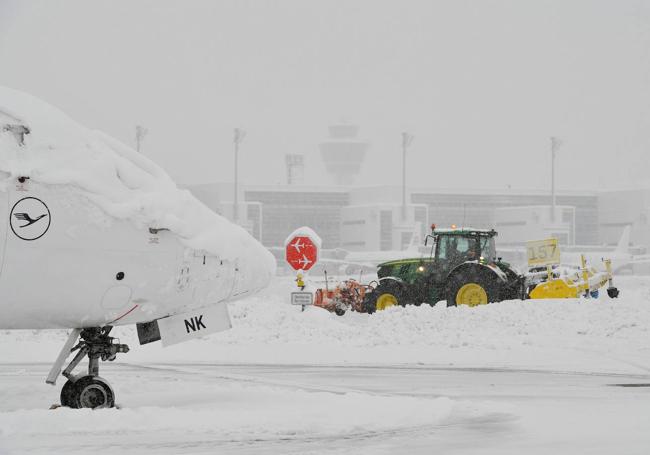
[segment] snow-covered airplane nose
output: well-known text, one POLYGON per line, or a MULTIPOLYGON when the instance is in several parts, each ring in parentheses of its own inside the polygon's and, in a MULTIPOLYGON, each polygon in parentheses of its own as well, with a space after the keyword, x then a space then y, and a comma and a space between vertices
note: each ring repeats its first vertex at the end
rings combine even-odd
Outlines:
POLYGON ((0 245, 0 260, 4 262, 0 290, 11 294, 0 299, 0 322, 8 317, 1 310, 11 311, 11 328, 79 327, 144 323, 222 304, 231 299, 248 296, 268 285, 275 273, 276 266, 274 256, 246 230, 216 213, 186 190, 180 189, 166 172, 144 156, 101 132, 88 130, 57 109, 27 94, 0 87, 0 170, 13 181, 1 188, 0 215, 11 221, 0 227, 0 238, 9 238, 0 245), (17 294, 13 283, 26 277, 41 277, 40 285, 17 294), (80 282, 72 298, 59 283, 80 282), (39 266, 43 271, 56 269, 56 273, 39 273, 39 266), (65 312, 57 302, 66 301, 65 312), (52 261, 67 267, 52 267, 52 261), (49 314, 44 309, 57 309, 49 314))
MULTIPOLYGON (((261 243, 256 240, 247 232, 237 226, 233 227, 240 232, 235 241, 237 254, 235 262, 235 272, 231 298, 239 298, 244 297, 262 289, 268 285, 275 274, 276 264, 275 257, 261 243)), ((230 247, 235 246, 232 243, 230 247)))
POLYGON ((263 246, 256 240, 251 237, 247 249, 247 254, 240 256, 237 266, 237 276, 235 286, 232 297, 237 297, 242 294, 246 294, 258 291, 264 288, 270 283, 276 272, 276 261, 273 255, 263 246))

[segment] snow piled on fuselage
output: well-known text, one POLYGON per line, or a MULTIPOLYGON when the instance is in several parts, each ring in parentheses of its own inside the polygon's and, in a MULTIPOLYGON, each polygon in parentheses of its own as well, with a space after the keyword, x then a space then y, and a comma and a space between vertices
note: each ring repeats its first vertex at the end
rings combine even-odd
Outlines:
POLYGON ((169 176, 157 165, 131 148, 101 132, 88 129, 73 120, 61 111, 30 95, 0 86, 0 126, 8 124, 21 124, 29 128, 30 133, 25 135, 22 147, 10 131, 0 132, 0 189, 5 189, 21 176, 28 176, 32 181, 55 185, 70 185, 76 188, 109 215, 119 219, 128 219, 139 227, 167 228, 178 236, 185 246, 216 255, 224 259, 244 258, 265 263, 269 272, 266 282, 275 273, 275 261, 272 255, 245 230, 213 212, 199 201, 188 190, 180 190, 169 176))

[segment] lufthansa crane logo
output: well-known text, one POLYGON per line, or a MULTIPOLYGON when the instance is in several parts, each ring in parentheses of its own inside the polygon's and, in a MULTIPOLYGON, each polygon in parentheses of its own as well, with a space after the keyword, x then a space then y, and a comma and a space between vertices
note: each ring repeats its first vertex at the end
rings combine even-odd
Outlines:
POLYGON ((51 215, 49 209, 40 199, 33 197, 25 197, 14 204, 10 217, 10 225, 13 232, 16 236, 24 240, 30 241, 35 240, 43 236, 49 229, 51 222, 51 215))

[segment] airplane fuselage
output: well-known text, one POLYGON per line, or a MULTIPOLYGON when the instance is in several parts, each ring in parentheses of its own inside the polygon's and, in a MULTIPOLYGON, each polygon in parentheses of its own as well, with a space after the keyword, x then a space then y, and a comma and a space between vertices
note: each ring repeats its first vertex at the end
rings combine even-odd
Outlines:
POLYGON ((229 260, 185 247, 173 232, 136 225, 128 220, 119 220, 107 215, 72 185, 44 185, 28 180, 22 183, 17 181, 0 194, 0 234, 0 329, 78 328, 128 324, 148 321, 240 297, 262 286, 254 282, 256 264, 229 260))

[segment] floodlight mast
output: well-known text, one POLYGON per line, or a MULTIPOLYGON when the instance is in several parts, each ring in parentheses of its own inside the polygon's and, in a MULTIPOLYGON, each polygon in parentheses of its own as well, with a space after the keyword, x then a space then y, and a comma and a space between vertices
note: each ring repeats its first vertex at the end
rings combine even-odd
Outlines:
POLYGON ((406 205, 406 152, 407 148, 411 145, 414 136, 406 132, 402 132, 402 217, 403 221, 406 221, 406 212, 407 214, 406 205))
POLYGON ((563 142, 560 138, 556 137, 551 137, 551 200, 551 218, 552 222, 555 222, 556 197, 555 178, 555 166, 556 154, 563 142))
POLYGON ((239 146, 241 142, 242 142, 246 135, 246 131, 240 128, 234 128, 234 136, 233 140, 234 144, 235 161, 234 166, 234 194, 233 217, 233 221, 237 224, 239 224, 238 196, 238 160, 239 146))
POLYGON ((144 139, 148 132, 148 129, 140 125, 135 125, 135 129, 136 149, 139 154, 141 150, 141 145, 144 139))

